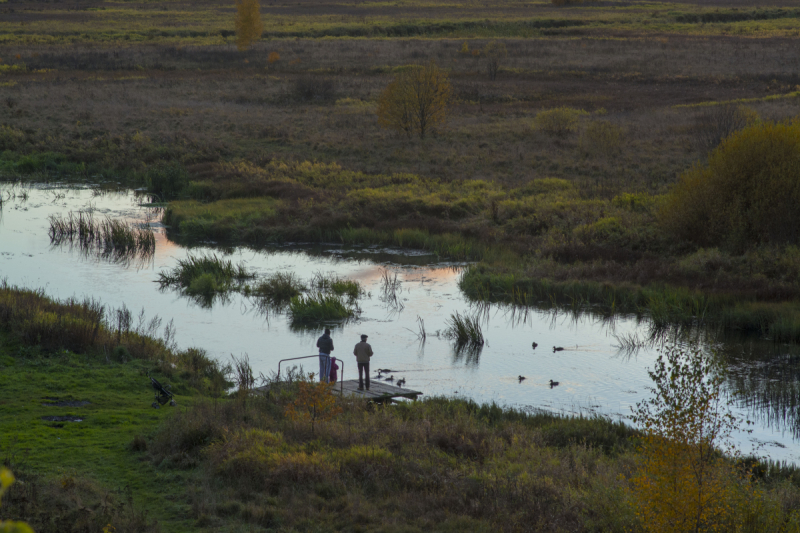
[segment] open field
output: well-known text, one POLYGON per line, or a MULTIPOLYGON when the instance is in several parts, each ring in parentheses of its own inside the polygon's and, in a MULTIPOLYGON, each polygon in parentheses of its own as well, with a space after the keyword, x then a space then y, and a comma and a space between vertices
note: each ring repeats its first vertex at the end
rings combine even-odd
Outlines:
MULTIPOLYGON (((798 115, 800 12, 789 3, 592 3, 558 6, 545 2, 491 4, 418 2, 332 4, 263 2, 264 38, 247 51, 237 51, 232 34, 234 5, 217 2, 92 2, 69 7, 56 4, 5 2, 0 69, 0 171, 12 176, 70 175, 75 179, 110 179, 148 188, 173 200, 166 215, 175 235, 257 243, 276 238, 384 242, 430 248, 451 257, 484 261, 493 275, 516 276, 513 283, 474 279, 475 296, 515 300, 504 288, 544 278, 555 283, 582 282, 676 287, 694 294, 689 300, 722 295, 725 308, 732 300, 786 302, 799 293, 797 256, 780 245, 760 245, 748 250, 702 249, 666 234, 658 219, 662 204, 681 174, 704 159, 715 144, 708 118, 729 103, 740 106, 756 121, 785 120, 798 115), (448 72, 455 97, 446 126, 422 142, 380 128, 375 113, 380 92, 405 65, 434 61, 448 72), (537 113, 564 106, 578 110, 578 126, 561 136, 537 127, 537 113), (499 38, 508 50, 495 81, 488 78, 482 49, 499 38), (172 164, 169 179, 159 165, 172 164)), ((769 332, 777 315, 796 316, 790 304, 764 322, 763 314, 742 310, 730 327, 769 332)), ((681 303, 679 316, 691 321, 698 307, 681 303)), ((800 339, 800 326, 791 325, 783 338, 800 339)), ((658 290, 667 302, 670 288, 658 290)))

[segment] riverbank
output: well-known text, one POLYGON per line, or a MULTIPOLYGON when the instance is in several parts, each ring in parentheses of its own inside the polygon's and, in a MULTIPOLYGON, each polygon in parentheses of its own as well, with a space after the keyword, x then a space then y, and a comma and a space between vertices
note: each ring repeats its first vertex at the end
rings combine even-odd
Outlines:
MULTIPOLYGON (((294 373, 294 383, 266 396, 248 394, 247 362, 241 359, 238 376, 204 358, 200 350, 175 351, 164 338, 133 329, 114 330, 110 312, 91 322, 103 305, 96 302, 54 301, 35 291, 4 285, 0 291, 0 433, 3 458, 19 479, 3 500, 3 518, 25 518, 38 532, 77 531, 82 527, 113 525, 120 531, 213 531, 242 528, 308 531, 342 529, 422 531, 430 530, 515 531, 531 529, 575 531, 645 531, 636 514, 637 504, 631 481, 641 467, 637 430, 601 417, 563 417, 536 410, 523 411, 461 399, 436 397, 381 407, 329 395, 310 396, 303 377, 294 373), (154 410, 148 373, 171 386, 178 406, 154 410), (220 389, 220 378, 244 385, 230 397, 220 389)), ((753 480, 737 487, 735 516, 745 521, 742 531, 794 531, 800 486, 794 467, 757 466, 753 480)))
POLYGON ((586 305, 603 314, 626 313, 650 317, 657 328, 705 324, 725 331, 754 333, 781 343, 800 341, 800 255, 795 247, 759 246, 737 255, 717 248, 704 249, 673 241, 659 226, 657 215, 663 196, 623 193, 608 199, 588 199, 568 180, 553 178, 534 179, 519 187, 481 180, 445 182, 412 174, 384 175, 350 171, 336 164, 273 162, 261 166, 243 162, 192 165, 158 164, 143 172, 122 175, 123 182, 155 192, 158 199, 171 198, 162 217, 172 239, 186 243, 208 241, 259 246, 279 242, 329 242, 366 245, 379 244, 427 250, 447 260, 477 262, 462 275, 461 288, 471 300, 550 308, 554 305, 576 309, 586 305))

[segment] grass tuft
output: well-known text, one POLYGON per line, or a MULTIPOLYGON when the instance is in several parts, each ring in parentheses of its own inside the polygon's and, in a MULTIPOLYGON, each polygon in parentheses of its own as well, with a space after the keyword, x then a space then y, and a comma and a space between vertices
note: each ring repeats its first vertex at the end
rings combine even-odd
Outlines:
POLYGON ((149 228, 134 228, 122 222, 107 217, 103 220, 96 220, 91 212, 79 211, 77 215, 70 211, 66 217, 59 215, 53 215, 49 217, 49 236, 53 245, 76 244, 84 251, 96 250, 101 256, 112 256, 118 259, 129 258, 137 256, 144 259, 152 257, 155 251, 155 236, 149 228))
POLYGON ((359 310, 355 307, 343 301, 342 296, 335 294, 328 294, 320 292, 293 297, 289 304, 289 314, 293 322, 298 323, 313 323, 332 320, 334 321, 343 320, 356 316, 359 310))
POLYGON ((188 291, 196 290, 200 291, 213 289, 219 291, 226 289, 235 282, 240 282, 254 278, 255 274, 251 272, 241 263, 234 265, 232 261, 223 259, 214 254, 200 256, 191 255, 178 261, 178 265, 170 271, 159 273, 159 283, 162 288, 173 287, 178 287, 188 291))
POLYGON ((484 339, 478 316, 471 317, 455 312, 447 322, 447 327, 444 332, 445 337, 452 339, 458 348, 470 346, 482 346, 484 343, 484 339))
POLYGON ((254 294, 264 300, 271 306, 278 308, 285 306, 290 302, 292 298, 299 296, 306 288, 304 284, 300 281, 294 273, 290 272, 279 272, 269 276, 257 284, 253 290, 254 294))

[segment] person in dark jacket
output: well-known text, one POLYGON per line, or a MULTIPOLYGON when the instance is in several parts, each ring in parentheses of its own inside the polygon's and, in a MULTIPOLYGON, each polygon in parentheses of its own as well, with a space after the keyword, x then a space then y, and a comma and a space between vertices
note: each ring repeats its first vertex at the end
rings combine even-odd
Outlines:
POLYGON ((338 379, 338 374, 339 366, 336 361, 336 357, 331 357, 331 362, 330 375, 329 379, 330 383, 336 383, 338 379))
POLYGON ((318 340, 316 345, 317 345, 319 352, 320 374, 319 373, 320 382, 328 382, 330 373, 330 354, 334 349, 333 342, 330 336, 331 332, 329 328, 326 328, 323 335, 318 340))

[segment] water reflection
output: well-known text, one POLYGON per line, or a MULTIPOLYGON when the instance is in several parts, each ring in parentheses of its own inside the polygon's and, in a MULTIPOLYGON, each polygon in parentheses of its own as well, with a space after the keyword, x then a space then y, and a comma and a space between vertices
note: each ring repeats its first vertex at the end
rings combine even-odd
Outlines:
MULTIPOLYGON (((176 242, 157 221, 158 209, 140 206, 148 197, 116 189, 59 189, 55 194, 44 185, 23 188, 0 185, 0 195, 5 199, 0 214, 0 278, 7 276, 9 283, 38 288, 57 298, 92 296, 111 307, 143 308, 175 322, 179 347, 200 346, 227 363, 232 354, 248 354, 256 374, 274 372, 280 359, 313 354, 323 325, 294 325, 283 310, 263 308, 256 297, 234 293, 207 301, 197 301, 178 291, 158 291, 158 273, 194 253, 217 253, 245 263, 261 277, 289 270, 305 281, 320 271, 359 281, 367 292, 359 302, 362 312, 355 320, 329 325, 333 330, 336 357, 344 360, 344 379, 352 379, 355 366, 350 355, 362 332, 368 334, 375 353, 374 368, 392 368, 395 379, 408 378, 408 385, 429 395, 452 394, 529 409, 546 408, 553 411, 624 417, 635 403, 646 397, 650 380, 647 373, 664 342, 698 343, 723 357, 729 372, 727 389, 740 411, 755 422, 754 439, 772 445, 767 450, 774 459, 800 460, 800 431, 797 410, 800 391, 800 349, 746 337, 723 337, 705 328, 654 328, 645 315, 616 315, 603 308, 581 305, 560 306, 554 301, 542 301, 527 307, 469 302, 457 287, 464 264, 441 262, 435 254, 402 251, 391 247, 288 244, 265 247, 221 247, 211 242, 176 242), (92 208, 98 214, 146 224, 155 234, 156 245, 153 257, 146 263, 116 263, 85 255, 78 248, 49 246, 47 216, 92 208), (485 345, 456 348, 442 334, 454 312, 478 318, 486 341, 485 345), (549 379, 561 384, 550 389, 549 379), (566 350, 552 352, 554 345, 566 350)), ((739 438, 746 445, 752 436, 741 434, 739 438)))

